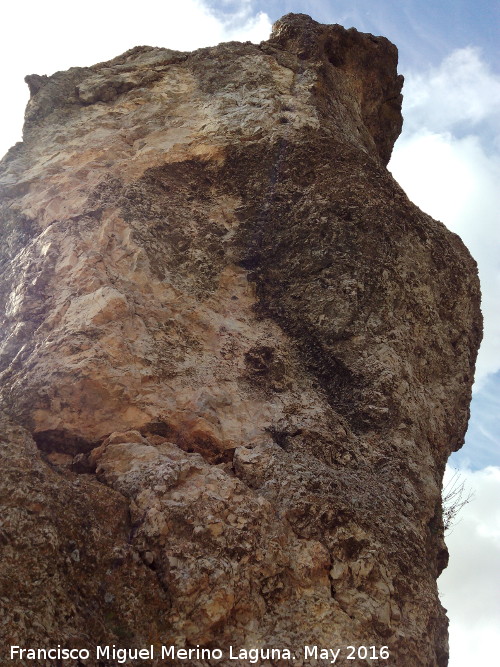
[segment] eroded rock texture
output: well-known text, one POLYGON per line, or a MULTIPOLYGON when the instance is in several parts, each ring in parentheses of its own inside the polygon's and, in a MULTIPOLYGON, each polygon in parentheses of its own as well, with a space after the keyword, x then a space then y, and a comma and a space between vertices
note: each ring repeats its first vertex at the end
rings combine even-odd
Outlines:
POLYGON ((411 204, 385 167, 401 127, 401 77, 396 74, 397 50, 386 39, 316 23, 304 15, 288 15, 276 24, 270 40, 259 45, 230 43, 189 53, 140 46, 107 63, 27 79, 32 95, 27 109, 24 142, 13 147, 0 166, 2 245, 0 249, 2 446, 0 598, 5 611, 1 644, 136 647, 154 645, 291 648, 303 666, 302 646, 389 646, 392 666, 444 666, 447 662, 447 621, 437 596, 436 577, 447 562, 440 507, 441 478, 448 455, 462 445, 481 326, 476 266, 459 238, 411 204))

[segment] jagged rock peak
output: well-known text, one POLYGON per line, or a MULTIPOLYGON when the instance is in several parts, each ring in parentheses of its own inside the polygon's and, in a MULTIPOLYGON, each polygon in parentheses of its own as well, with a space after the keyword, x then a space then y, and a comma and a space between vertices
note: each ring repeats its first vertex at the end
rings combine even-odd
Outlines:
POLYGON ((89 68, 73 68, 67 72, 59 72, 51 77, 32 75, 26 77, 32 98, 26 113, 27 131, 55 109, 67 108, 72 105, 112 101, 119 95, 139 87, 150 85, 167 75, 171 65, 190 59, 194 63, 203 60, 205 68, 210 63, 204 83, 215 93, 219 84, 219 94, 227 83, 228 74, 242 87, 240 104, 246 104, 259 89, 260 82, 247 70, 236 71, 233 61, 236 55, 256 58, 259 52, 272 55, 280 65, 290 69, 298 83, 308 72, 310 76, 309 103, 320 120, 322 131, 341 130, 338 125, 339 97, 351 115, 352 137, 387 163, 402 126, 401 110, 403 77, 397 74, 397 48, 385 38, 359 32, 353 28, 347 30, 339 25, 321 25, 305 14, 288 14, 275 23, 270 39, 260 45, 232 43, 188 53, 144 46, 132 49, 112 60, 89 68))
MULTIPOLYGON (((436 578, 446 563, 440 495, 446 457, 463 443, 481 327, 477 266, 458 237, 411 204, 385 167, 401 125, 401 88, 396 49, 386 40, 292 14, 276 22, 270 39, 260 45, 233 42, 189 53, 141 46, 105 63, 27 79, 32 96, 27 107, 24 138, 0 163, 0 386, 1 527, 0 594, 3 616, 0 639, 5 646, 157 647, 153 665, 162 665, 160 646, 220 648, 223 666, 248 664, 229 660, 229 646, 248 650, 257 646, 290 650, 296 661, 283 656, 282 665, 309 665, 305 645, 342 649, 336 664, 348 665, 346 646, 389 647, 391 665, 443 667, 447 664, 447 620, 437 595, 436 578)), ((202 666, 196 656, 182 664, 202 666)))
MULTIPOLYGON (((353 90, 363 123, 374 140, 378 153, 385 164, 389 161, 394 144, 401 131, 403 119, 401 115, 403 76, 397 74, 398 50, 390 41, 383 37, 362 33, 353 28, 347 30, 339 25, 321 25, 305 14, 287 14, 274 24, 272 34, 268 44, 294 54, 302 61, 306 60, 324 64, 327 72, 329 65, 346 73, 356 81, 353 90)), ((335 85, 331 91, 326 85, 324 92, 328 99, 335 94, 335 85)))

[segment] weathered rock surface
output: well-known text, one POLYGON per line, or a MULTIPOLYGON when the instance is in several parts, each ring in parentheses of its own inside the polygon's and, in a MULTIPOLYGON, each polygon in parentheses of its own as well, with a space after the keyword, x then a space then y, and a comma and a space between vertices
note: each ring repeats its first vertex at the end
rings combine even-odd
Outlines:
MULTIPOLYGON (((396 73, 397 51, 386 39, 316 23, 304 15, 287 15, 276 24, 270 40, 259 45, 231 43, 187 53, 140 46, 107 63, 27 79, 32 96, 27 108, 24 141, 10 150, 0 167, 2 245, 0 249, 2 449, 0 599, 5 613, 0 628, 1 646, 143 646, 216 647, 226 652, 221 665, 249 663, 227 659, 227 648, 291 648, 297 659, 273 664, 315 664, 303 658, 303 647, 389 646, 391 666, 447 665, 447 620, 437 597, 436 577, 447 562, 439 496, 446 457, 463 443, 481 323, 476 266, 459 238, 411 204, 385 167, 401 127, 401 77, 396 73)), ((336 664, 349 665, 344 649, 336 664)), ((210 664, 193 659, 182 664, 210 664)))

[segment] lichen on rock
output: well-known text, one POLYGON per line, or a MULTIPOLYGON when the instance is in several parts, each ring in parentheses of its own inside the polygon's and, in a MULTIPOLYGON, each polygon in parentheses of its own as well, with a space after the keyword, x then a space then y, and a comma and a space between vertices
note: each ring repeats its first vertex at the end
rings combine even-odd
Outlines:
POLYGON ((247 663, 228 660, 228 646, 290 648, 298 666, 309 664, 302 647, 387 646, 397 667, 447 665, 447 620, 437 595, 436 578, 447 562, 440 496, 445 460, 463 443, 481 326, 477 267, 459 238, 413 205, 385 168, 402 125, 397 49, 384 38, 317 23, 303 14, 289 14, 276 23, 269 40, 259 45, 233 42, 188 53, 140 46, 106 63, 27 79, 30 91, 23 142, 8 153, 0 168, 0 299, 2 303, 0 336, 2 503, 0 597, 6 620, 0 632, 4 645, 212 646, 226 652, 220 665, 247 663))

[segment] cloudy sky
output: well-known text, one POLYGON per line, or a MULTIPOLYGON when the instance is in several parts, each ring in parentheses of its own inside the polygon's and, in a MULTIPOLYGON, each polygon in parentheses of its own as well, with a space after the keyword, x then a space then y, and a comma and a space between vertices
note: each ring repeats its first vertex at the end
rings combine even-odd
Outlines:
POLYGON ((451 667, 494 664, 492 651, 500 644, 500 502, 500 226, 497 219, 500 206, 500 73, 499 45, 500 5, 496 0, 301 0, 143 0, 139 3, 126 0, 91 0, 78 4, 54 0, 2 3, 0 41, 2 88, 0 155, 21 138, 22 117, 29 94, 22 78, 29 73, 48 74, 74 66, 83 66, 106 60, 136 45, 143 44, 188 50, 232 39, 258 41, 267 38, 273 21, 289 11, 308 13, 317 20, 387 36, 400 48, 400 72, 405 75, 404 132, 398 141, 389 168, 413 201, 462 237, 478 262, 482 282, 485 335, 478 363, 471 421, 465 447, 452 457, 452 465, 461 470, 462 479, 473 495, 448 538, 452 564, 439 580, 443 603, 450 613, 451 667))

